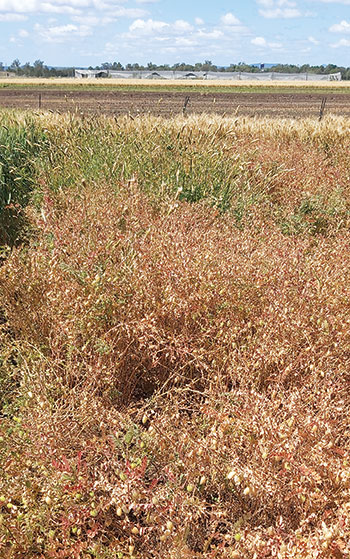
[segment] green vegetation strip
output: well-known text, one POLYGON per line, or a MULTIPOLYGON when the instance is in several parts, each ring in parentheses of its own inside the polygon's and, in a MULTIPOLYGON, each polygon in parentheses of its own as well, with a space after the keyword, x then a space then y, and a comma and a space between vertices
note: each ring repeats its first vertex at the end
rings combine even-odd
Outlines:
POLYGON ((49 84, 45 83, 17 83, 19 84, 0 83, 0 89, 15 90, 29 89, 38 90, 55 90, 60 91, 64 90, 85 91, 103 91, 107 92, 111 91, 134 92, 166 92, 170 93, 174 92, 187 93, 192 92, 205 94, 216 93, 224 93, 277 94, 310 94, 329 95, 350 94, 350 86, 339 87, 325 86, 320 87, 314 85, 296 86, 247 85, 205 85, 201 83, 192 83, 183 85, 169 84, 164 83, 164 85, 156 84, 121 84, 77 83, 73 81, 69 83, 60 84, 56 83, 49 84))

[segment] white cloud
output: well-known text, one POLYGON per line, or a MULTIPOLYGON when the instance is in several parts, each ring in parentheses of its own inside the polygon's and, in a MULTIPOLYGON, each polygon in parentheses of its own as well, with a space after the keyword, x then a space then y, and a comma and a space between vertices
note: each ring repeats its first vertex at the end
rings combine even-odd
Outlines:
POLYGON ((195 41, 207 39, 217 39, 225 37, 232 39, 234 35, 239 36, 243 34, 247 34, 248 30, 231 14, 225 14, 231 16, 225 20, 221 19, 221 27, 217 26, 208 29, 204 27, 196 28, 188 22, 184 20, 180 20, 170 23, 164 21, 154 20, 150 18, 146 20, 140 18, 135 20, 129 27, 129 31, 123 35, 125 39, 129 39, 136 40, 143 37, 149 37, 153 40, 160 40, 160 38, 171 40, 177 36, 181 37, 186 36, 186 41, 195 41), (225 24, 224 21, 230 21, 230 25, 225 24))
POLYGON ((24 1, 18 0, 0 0, 0 12, 7 11, 5 12, 20 13, 66 13, 70 14, 79 13, 75 6, 74 0, 67 0, 66 4, 61 4, 61 2, 43 2, 35 0, 28 0, 24 1))
POLYGON ((216 39, 223 38, 224 36, 224 32, 219 29, 215 29, 211 31, 201 30, 200 29, 197 33, 197 36, 201 38, 210 39, 216 39))
POLYGON ((70 15, 79 14, 80 12, 81 11, 71 6, 58 6, 54 4, 47 2, 41 4, 41 10, 39 11, 42 11, 46 13, 61 14, 66 14, 70 15))
POLYGON ((17 36, 11 36, 10 38, 10 42, 16 44, 21 45, 21 39, 25 39, 26 38, 30 35, 28 31, 24 29, 20 29, 17 36))
POLYGON ((266 47, 267 45, 266 39, 263 37, 257 37, 253 39, 252 38, 251 42, 253 45, 261 47, 266 47))
POLYGON ((236 26, 241 25, 241 23, 237 17, 233 14, 230 12, 221 17, 221 21, 223 25, 228 26, 236 26))
POLYGON ((251 40, 251 44, 258 47, 263 48, 268 48, 278 50, 282 48, 284 46, 280 43, 274 42, 267 42, 265 38, 261 36, 258 36, 251 40))
POLYGON ((143 17, 148 13, 145 10, 137 8, 113 7, 115 8, 109 10, 110 15, 116 18, 120 18, 124 17, 133 19, 134 18, 139 18, 143 17))
POLYGON ((0 11, 5 11, 9 12, 22 13, 46 12, 47 10, 51 11, 52 8, 55 7, 59 9, 63 7, 77 9, 75 8, 89 7, 89 0, 54 0, 50 2, 44 2, 40 0, 0 0, 0 11))
POLYGON ((184 20, 177 20, 171 24, 163 21, 159 21, 151 19, 146 20, 140 19, 136 19, 129 27, 129 36, 132 35, 152 36, 155 37, 160 34, 181 35, 191 33, 194 29, 192 25, 188 22, 184 20))
POLYGON ((0 22, 10 22, 23 21, 27 19, 27 17, 23 15, 19 14, 8 13, 6 14, 0 14, 0 22))
POLYGON ((329 31, 337 33, 350 33, 350 22, 345 21, 347 20, 342 20, 339 24, 335 24, 330 27, 329 30, 329 31))
POLYGON ((287 7, 291 8, 296 6, 296 2, 293 0, 257 0, 258 4, 263 6, 266 8, 283 7, 287 7))
POLYGON ((129 8, 119 7, 105 15, 101 16, 96 12, 90 12, 72 16, 72 20, 79 23, 83 25, 94 26, 102 26, 107 25, 116 21, 120 18, 139 18, 144 16, 148 13, 144 10, 135 8, 129 8))
POLYGON ((196 40, 185 37, 177 37, 175 40, 175 44, 179 47, 193 47, 198 45, 197 41, 196 40))
POLYGON ((146 35, 150 35, 161 32, 171 27, 168 23, 162 21, 158 21, 151 19, 146 20, 140 19, 136 19, 129 27, 129 32, 132 34, 136 32, 136 34, 146 35))
POLYGON ((341 39, 340 41, 334 44, 330 44, 331 49, 332 48, 349 47, 350 47, 350 40, 346 39, 341 39))
POLYGON ((303 15, 298 8, 296 2, 289 0, 257 0, 257 4, 263 7, 259 11, 260 15, 267 19, 278 19, 276 18, 288 19, 300 17, 303 15))
POLYGON ((350 0, 318 0, 319 2, 326 3, 332 3, 346 5, 350 5, 350 0))
POLYGON ((43 26, 39 24, 35 24, 34 29, 36 35, 46 42, 53 43, 60 43, 65 42, 69 39, 74 38, 81 38, 86 37, 92 34, 92 31, 90 27, 83 25, 78 26, 73 24, 68 24, 59 26, 49 27, 43 26))
POLYGON ((176 20, 173 27, 174 27, 174 31, 178 32, 183 33, 191 32, 193 30, 193 26, 189 23, 187 21, 181 20, 176 20))
POLYGON ((285 8, 283 9, 279 8, 275 8, 277 9, 265 10, 259 10, 259 12, 264 18, 269 19, 278 19, 276 18, 285 19, 289 19, 301 17, 301 12, 296 8, 285 8))
POLYGON ((315 45, 319 45, 320 42, 312 36, 309 36, 308 39, 308 41, 315 45))
POLYGON ((116 49, 115 45, 113 43, 109 42, 107 42, 104 47, 105 53, 114 53, 116 49))
POLYGON ((120 6, 125 0, 0 0, 0 12, 17 13, 34 13, 38 14, 43 13, 52 13, 74 15, 83 15, 83 10, 90 9, 97 11, 102 11, 109 14, 111 13, 118 17, 140 17, 145 14, 144 10, 133 8, 128 9, 120 6))
POLYGON ((90 26, 92 27, 100 25, 106 25, 115 21, 117 19, 109 16, 105 17, 97 17, 99 16, 92 14, 94 13, 89 13, 91 14, 74 16, 71 19, 76 22, 80 24, 90 26))
POLYGON ((128 53, 128 57, 139 58, 140 51, 145 56, 153 56, 156 51, 163 58, 170 54, 184 57, 196 55, 199 59, 209 59, 217 56, 223 59, 229 50, 233 58, 241 47, 243 38, 251 35, 250 31, 231 13, 223 15, 216 24, 209 26, 200 18, 195 18, 194 25, 185 20, 181 19, 174 21, 166 21, 149 18, 138 18, 131 23, 127 32, 111 41, 105 47, 107 51, 121 52, 120 45, 122 41, 123 50, 128 53))

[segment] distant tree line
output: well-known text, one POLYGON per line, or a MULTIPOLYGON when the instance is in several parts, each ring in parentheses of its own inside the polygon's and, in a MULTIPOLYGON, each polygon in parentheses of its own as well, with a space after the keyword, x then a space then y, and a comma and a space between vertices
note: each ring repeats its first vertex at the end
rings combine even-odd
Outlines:
POLYGON ((98 66, 94 67, 90 66, 89 70, 117 70, 140 71, 144 70, 155 71, 201 71, 206 72, 210 71, 217 72, 245 72, 258 73, 265 71, 280 73, 299 73, 322 74, 341 73, 343 79, 350 80, 350 67, 342 67, 333 64, 313 66, 306 64, 301 66, 290 64, 278 64, 268 68, 264 68, 263 65, 251 65, 241 62, 224 67, 217 66, 209 60, 193 64, 188 64, 184 62, 171 65, 166 64, 158 65, 149 62, 146 66, 136 63, 131 64, 129 63, 124 66, 119 62, 105 62, 98 66))
MULTIPOLYGON (((98 66, 88 68, 91 70, 114 70, 140 71, 144 70, 155 71, 199 71, 206 72, 210 71, 217 72, 245 72, 258 73, 264 71, 280 73, 295 73, 328 74, 341 72, 342 79, 350 80, 350 67, 344 67, 333 64, 313 66, 306 64, 301 66, 290 64, 280 64, 267 68, 255 65, 251 65, 241 62, 224 67, 217 66, 208 59, 203 62, 198 62, 194 64, 188 64, 184 62, 172 64, 174 65, 164 64, 158 65, 150 62, 146 65, 135 63, 129 63, 124 66, 119 62, 105 62, 98 66)), ((19 76, 38 77, 69 77, 74 76, 74 67, 61 68, 49 67, 41 60, 36 60, 32 65, 28 62, 21 64, 19 60, 15 59, 9 67, 5 68, 2 62, 0 62, 0 71, 9 71, 19 76)))
POLYGON ((279 73, 299 73, 322 74, 329 74, 341 72, 342 79, 346 80, 350 80, 350 67, 336 66, 338 65, 332 64, 315 66, 311 66, 307 64, 300 66, 289 64, 277 64, 268 70, 279 73))
POLYGON ((42 60, 36 60, 32 65, 28 62, 21 64, 19 60, 15 59, 10 66, 5 68, 2 62, 0 62, 0 71, 7 71, 15 74, 19 76, 30 77, 70 77, 74 76, 74 68, 58 68, 50 67, 46 66, 42 60))

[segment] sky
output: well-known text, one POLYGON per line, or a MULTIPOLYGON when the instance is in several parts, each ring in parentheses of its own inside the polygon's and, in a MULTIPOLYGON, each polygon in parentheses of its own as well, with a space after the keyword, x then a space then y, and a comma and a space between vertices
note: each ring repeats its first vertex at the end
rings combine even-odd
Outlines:
POLYGON ((114 61, 146 64, 150 62, 158 64, 181 62, 193 63, 209 60, 220 66, 241 62, 257 63, 335 64, 350 67, 350 0, 211 0, 207 2, 192 0, 0 0, 0 61, 7 65, 17 57, 22 64, 40 59, 48 65, 86 67, 114 61))

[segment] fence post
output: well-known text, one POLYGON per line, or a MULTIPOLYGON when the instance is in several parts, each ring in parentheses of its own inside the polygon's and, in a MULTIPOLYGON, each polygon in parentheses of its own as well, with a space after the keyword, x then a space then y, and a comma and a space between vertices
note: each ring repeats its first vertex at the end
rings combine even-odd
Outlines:
POLYGON ((185 99, 184 104, 182 111, 184 116, 185 116, 187 108, 187 106, 190 100, 190 98, 188 95, 185 99))
POLYGON ((327 99, 327 97, 323 97, 321 103, 320 111, 319 116, 319 121, 321 121, 322 120, 325 108, 327 99))

